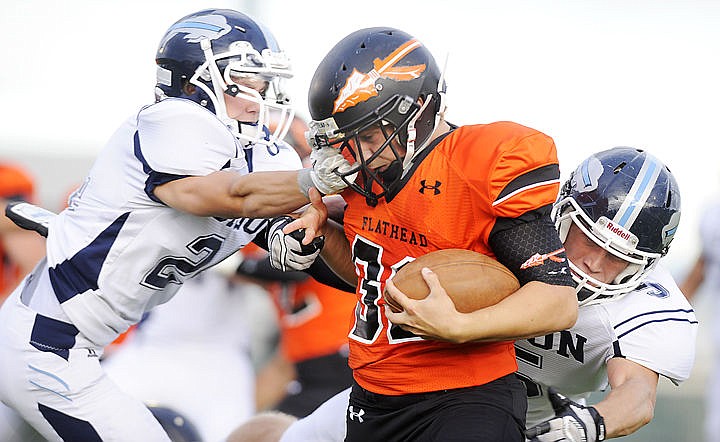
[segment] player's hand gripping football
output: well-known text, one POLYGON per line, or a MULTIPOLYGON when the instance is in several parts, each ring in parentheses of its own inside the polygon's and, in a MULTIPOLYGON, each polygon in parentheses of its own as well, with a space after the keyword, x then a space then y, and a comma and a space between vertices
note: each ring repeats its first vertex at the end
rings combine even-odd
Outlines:
POLYGON ((297 219, 287 216, 282 216, 272 220, 268 230, 268 242, 269 256, 272 267, 281 271, 303 270, 309 267, 320 253, 324 244, 324 238, 320 232, 327 220, 328 215, 327 208, 323 202, 321 196, 317 190, 312 188, 309 193, 311 203, 302 215, 297 219))
POLYGON ((557 416, 525 431, 527 439, 533 442, 556 442, 560 441, 577 442, 593 442, 605 440, 605 427, 603 418, 594 407, 587 407, 574 402, 556 391, 552 386, 548 390, 548 396, 557 416))
POLYGON ((394 285, 391 280, 387 280, 386 287, 387 293, 402 310, 397 312, 393 311, 389 304, 385 303, 385 312, 389 321, 418 336, 428 339, 435 339, 453 342, 462 342, 462 327, 458 318, 463 314, 458 312, 452 300, 442 286, 436 274, 428 268, 423 268, 422 275, 431 291, 426 298, 419 300, 412 299, 407 296, 394 285))
POLYGON ((312 169, 305 169, 301 170, 298 176, 298 180, 301 190, 307 194, 307 191, 311 185, 315 187, 324 195, 329 195, 339 193, 347 187, 349 182, 353 182, 357 174, 346 176, 340 175, 347 172, 353 167, 341 153, 339 149, 332 147, 327 143, 326 138, 318 133, 318 125, 311 122, 309 131, 305 134, 308 143, 312 149, 310 156, 313 165, 312 169))

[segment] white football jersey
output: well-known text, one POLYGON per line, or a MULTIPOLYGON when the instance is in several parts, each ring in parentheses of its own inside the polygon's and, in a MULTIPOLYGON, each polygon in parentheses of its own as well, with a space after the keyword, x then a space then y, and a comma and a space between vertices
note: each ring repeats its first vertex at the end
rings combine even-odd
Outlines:
POLYGON ((194 216, 166 206, 152 194, 155 186, 186 176, 202 176, 227 168, 242 173, 255 170, 295 170, 303 167, 293 148, 282 142, 269 146, 258 144, 244 149, 228 129, 213 113, 189 100, 170 98, 141 109, 137 115, 127 120, 112 136, 80 187, 70 199, 69 206, 52 221, 47 242, 47 268, 41 273, 30 306, 44 315, 73 323, 89 341, 99 346, 107 345, 156 305, 167 302, 185 280, 221 261, 250 242, 266 226, 266 219, 224 219, 194 216))
POLYGON ((623 357, 650 369, 678 384, 689 377, 695 358, 695 345, 698 323, 692 308, 667 270, 658 266, 639 287, 620 299, 580 307, 578 320, 573 328, 541 337, 517 341, 515 345, 520 374, 528 388, 528 403, 527 424, 528 428, 555 416, 546 394, 548 386, 552 386, 572 400, 584 404, 592 392, 605 390, 609 386, 605 362, 614 357, 623 357))

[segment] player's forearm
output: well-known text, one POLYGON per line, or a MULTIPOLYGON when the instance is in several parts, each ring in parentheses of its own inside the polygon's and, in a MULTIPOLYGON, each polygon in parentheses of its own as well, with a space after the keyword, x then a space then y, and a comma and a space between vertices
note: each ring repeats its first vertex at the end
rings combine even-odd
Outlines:
POLYGON ((632 388, 633 381, 629 381, 620 388, 612 390, 603 401, 595 405, 598 412, 603 416, 606 428, 607 438, 613 438, 628 435, 633 433, 643 426, 649 423, 652 419, 654 414, 655 394, 642 388, 632 388))
POLYGON ((257 172, 243 175, 228 169, 203 176, 192 176, 168 182, 154 188, 154 195, 168 206, 198 216, 210 216, 226 218, 266 218, 292 212, 307 204, 309 200, 301 193, 297 180, 297 171, 257 172))
POLYGON ((346 237, 342 226, 329 219, 321 232, 325 237, 325 245, 321 253, 321 257, 330 268, 341 278, 349 284, 353 286, 357 284, 357 275, 353 261, 349 243, 346 237))
POLYGON ((239 176, 234 180, 230 188, 230 194, 238 203, 236 217, 245 217, 258 218, 274 216, 295 211, 308 203, 309 199, 301 192, 297 179, 297 171, 279 171, 275 172, 255 172, 250 174, 239 176))
POLYGON ((578 308, 576 294, 572 288, 563 286, 554 286, 538 282, 530 282, 496 305, 464 315, 459 332, 459 342, 474 341, 485 341, 514 340, 543 335, 572 327, 577 319, 577 312, 578 308))
POLYGON ((652 370, 626 358, 613 358, 607 361, 607 374, 611 390, 604 399, 595 406, 597 410, 604 418, 608 437, 618 437, 630 434, 650 422, 653 417, 658 379, 658 374, 652 370))

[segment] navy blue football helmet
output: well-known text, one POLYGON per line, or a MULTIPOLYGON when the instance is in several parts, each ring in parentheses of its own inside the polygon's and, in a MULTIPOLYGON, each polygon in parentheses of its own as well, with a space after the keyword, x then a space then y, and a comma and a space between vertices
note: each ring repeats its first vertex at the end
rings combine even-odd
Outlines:
POLYGON ((312 146, 326 145, 348 150, 355 158, 355 167, 340 174, 352 189, 365 196, 369 204, 374 205, 402 176, 427 145, 444 111, 444 83, 441 72, 432 55, 424 45, 408 34, 397 29, 376 27, 359 30, 347 36, 334 46, 318 66, 311 82, 308 99, 309 110, 313 121, 309 123, 308 141, 312 146), (386 140, 380 149, 367 158, 363 155, 358 133, 374 125, 381 127, 386 140), (370 168, 369 164, 386 149, 391 149, 396 159, 382 175, 370 168), (363 176, 360 184, 354 183, 358 172, 363 176), (350 143, 355 145, 357 154, 350 148, 350 143), (397 150, 396 145, 402 146, 403 151, 397 150), (380 187, 372 189, 375 182, 380 187))
POLYGON ((293 76, 289 60, 279 48, 272 34, 261 23, 237 11, 226 9, 207 9, 183 17, 169 28, 161 40, 156 54, 157 72, 156 101, 169 97, 179 97, 192 100, 214 112, 244 143, 257 142, 271 144, 270 138, 282 139, 287 131, 293 116, 289 98, 283 88, 283 80, 293 76), (223 94, 241 97, 260 104, 259 121, 238 123, 227 116, 223 94), (267 92, 261 93, 232 80, 251 77, 268 83, 267 92), (196 91, 189 96, 183 87, 187 82, 196 87, 196 91), (268 129, 271 115, 276 124, 272 135, 268 129))
POLYGON ((583 161, 564 184, 552 211, 552 215, 562 241, 566 239, 572 222, 587 236, 610 253, 628 262, 628 266, 610 283, 603 283, 591 277, 570 262, 580 305, 590 304, 609 299, 616 299, 635 289, 656 264, 658 259, 667 253, 679 225, 681 200, 677 182, 669 169, 655 157, 642 150, 629 147, 616 147, 593 155, 583 161))

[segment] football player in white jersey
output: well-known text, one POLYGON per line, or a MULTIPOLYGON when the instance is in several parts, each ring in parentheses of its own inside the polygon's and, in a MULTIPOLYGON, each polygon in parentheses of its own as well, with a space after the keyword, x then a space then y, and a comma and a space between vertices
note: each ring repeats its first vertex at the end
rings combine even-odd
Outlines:
MULTIPOLYGON (((576 325, 569 330, 515 342, 519 372, 528 388, 527 438, 534 441, 552 441, 593 442, 632 433, 652 419, 658 381, 661 375, 676 384, 687 379, 694 363, 697 320, 691 307, 666 269, 658 265, 658 260, 666 254, 678 226, 680 215, 680 196, 677 184, 669 169, 647 152, 633 148, 619 147, 594 154, 581 163, 563 187, 553 210, 553 217, 564 243, 577 289, 580 308, 576 325), (587 406, 586 401, 592 392, 605 390, 611 390, 598 404, 587 406)), ((433 273, 426 278, 432 293, 423 301, 410 300, 394 287, 388 288, 406 309, 398 314, 386 309, 389 319, 422 336, 465 342, 473 339, 474 313, 462 314, 457 312, 433 273)), ((362 418, 357 410, 348 410, 348 389, 331 399, 309 416, 290 425, 280 440, 284 442, 308 440, 339 441, 344 440, 344 427, 333 423, 344 421, 347 416, 362 418)))
POLYGON ((631 434, 652 420, 659 375, 678 385, 689 377, 695 358, 695 345, 698 323, 693 310, 668 271, 657 261, 667 253, 680 220, 680 194, 675 180, 669 169, 647 152, 630 148, 614 148, 588 157, 574 172, 561 191, 553 215, 561 237, 564 241, 580 303, 579 316, 575 326, 563 332, 515 342, 520 375, 526 381, 528 396, 527 434, 539 441, 594 441, 631 434), (592 408, 585 405, 592 391, 605 391, 610 386, 610 392, 592 408), (548 393, 550 387, 557 389, 562 395, 548 393))
MULTIPOLYGON (((144 107, 118 128, 99 155, 79 190, 72 195, 68 208, 50 221, 46 259, 20 284, 0 310, 0 400, 16 410, 49 441, 168 441, 167 436, 144 404, 121 391, 103 372, 98 360, 103 348, 157 305, 168 302, 185 280, 212 266, 249 243, 269 224, 265 217, 291 212, 306 204, 313 185, 327 194, 345 187, 342 180, 335 190, 309 169, 300 174, 301 162, 294 149, 280 141, 286 124, 279 124, 273 134, 265 126, 271 112, 279 112, 281 121, 291 122, 290 105, 281 82, 292 75, 288 60, 266 28, 248 16, 232 10, 207 9, 185 16, 170 27, 162 39, 156 55, 157 69, 156 103, 144 107)), ((334 168, 344 160, 338 155, 332 158, 334 168)))

